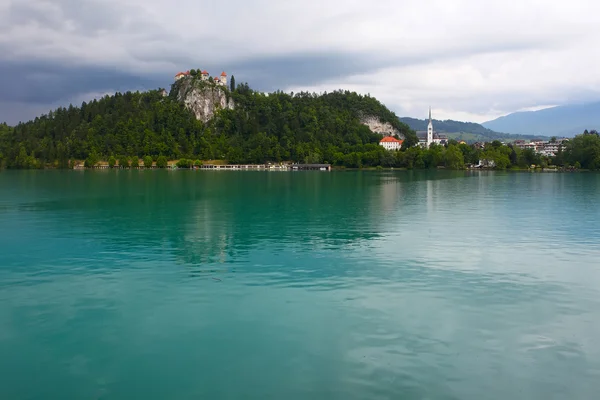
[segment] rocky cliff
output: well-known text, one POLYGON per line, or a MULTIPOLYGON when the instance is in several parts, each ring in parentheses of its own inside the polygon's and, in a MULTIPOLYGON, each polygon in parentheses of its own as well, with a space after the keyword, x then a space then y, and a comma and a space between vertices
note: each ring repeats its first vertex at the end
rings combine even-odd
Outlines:
POLYGON ((361 123, 369 127, 372 132, 381 134, 384 136, 391 136, 393 135, 399 137, 400 139, 404 139, 404 135, 401 133, 388 122, 382 122, 379 118, 372 116, 365 116, 361 118, 361 123))
POLYGON ((173 84, 170 95, 174 97, 192 111, 197 119, 203 122, 209 121, 219 109, 234 109, 234 104, 226 88, 215 84, 211 82, 202 81, 192 77, 181 79, 173 84))

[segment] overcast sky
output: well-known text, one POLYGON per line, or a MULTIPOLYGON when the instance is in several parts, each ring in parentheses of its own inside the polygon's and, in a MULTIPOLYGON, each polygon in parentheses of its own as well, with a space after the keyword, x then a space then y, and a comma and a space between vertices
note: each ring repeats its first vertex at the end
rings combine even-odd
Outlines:
POLYGON ((217 76, 223 69, 258 90, 311 91, 321 92, 342 88, 370 94, 378 98, 399 115, 425 118, 431 104, 435 118, 481 122, 517 110, 538 108, 549 105, 600 100, 600 32, 597 21, 600 5, 598 0, 344 0, 223 0, 214 2, 198 0, 0 0, 0 119, 11 123, 32 118, 59 105, 77 104, 106 93, 170 86, 177 71, 200 67, 217 76))

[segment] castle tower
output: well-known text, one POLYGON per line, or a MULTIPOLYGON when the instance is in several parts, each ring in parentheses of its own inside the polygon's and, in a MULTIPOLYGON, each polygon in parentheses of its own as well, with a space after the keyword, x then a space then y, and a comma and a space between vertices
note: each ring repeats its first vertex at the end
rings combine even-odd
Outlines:
POLYGON ((225 86, 227 85, 227 74, 223 71, 221 75, 220 76, 220 83, 225 86))
POLYGON ((430 106, 429 113, 429 121, 427 129, 427 148, 429 148, 431 144, 432 142, 433 144, 433 128, 431 112, 431 108, 430 106))

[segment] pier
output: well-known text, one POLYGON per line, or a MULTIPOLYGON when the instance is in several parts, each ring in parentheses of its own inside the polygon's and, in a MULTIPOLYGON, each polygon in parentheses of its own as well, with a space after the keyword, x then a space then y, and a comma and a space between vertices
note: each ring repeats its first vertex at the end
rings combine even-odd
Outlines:
MULTIPOLYGON (((172 162, 164 169, 182 169, 205 170, 211 170, 250 171, 305 171, 331 171, 331 164, 238 164, 205 164, 198 166, 193 166, 189 168, 177 168, 172 162)), ((98 163, 90 169, 111 169, 107 163, 98 163)), ((142 166, 136 167, 128 167, 125 169, 159 169, 155 164, 152 167, 148 168, 142 166)), ((73 167, 75 169, 86 169, 81 162, 73 167)), ((122 167, 116 166, 112 169, 122 169, 122 167)))

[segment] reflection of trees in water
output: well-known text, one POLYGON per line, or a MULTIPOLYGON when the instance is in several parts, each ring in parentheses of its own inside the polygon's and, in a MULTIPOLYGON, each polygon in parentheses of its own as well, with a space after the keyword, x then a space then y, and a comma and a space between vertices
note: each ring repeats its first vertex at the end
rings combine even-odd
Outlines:
POLYGON ((266 248, 275 253, 292 249, 300 251, 323 249, 340 249, 350 245, 360 245, 385 233, 379 230, 391 211, 407 202, 417 201, 415 197, 423 196, 423 202, 431 191, 405 190, 406 186, 423 186, 421 180, 452 178, 465 175, 459 173, 397 172, 364 172, 307 173, 303 172, 277 173, 216 173, 206 179, 218 178, 205 186, 211 190, 199 200, 188 203, 190 213, 184 234, 175 236, 174 248, 179 259, 186 263, 194 264, 213 263, 234 263, 251 249, 261 250, 266 248))
POLYGON ((422 191, 409 189, 411 185, 423 185, 417 181, 443 176, 419 172, 269 172, 145 171, 86 171, 82 173, 39 174, 31 186, 35 191, 49 193, 41 200, 20 205, 23 210, 44 212, 44 217, 60 219, 55 226, 65 225, 70 229, 60 233, 86 236, 117 248, 113 250, 170 253, 181 262, 193 265, 234 263, 253 249, 268 249, 273 252, 290 250, 339 249, 349 245, 360 245, 381 235, 380 229, 387 216, 385 210, 392 210, 423 195, 422 191))

